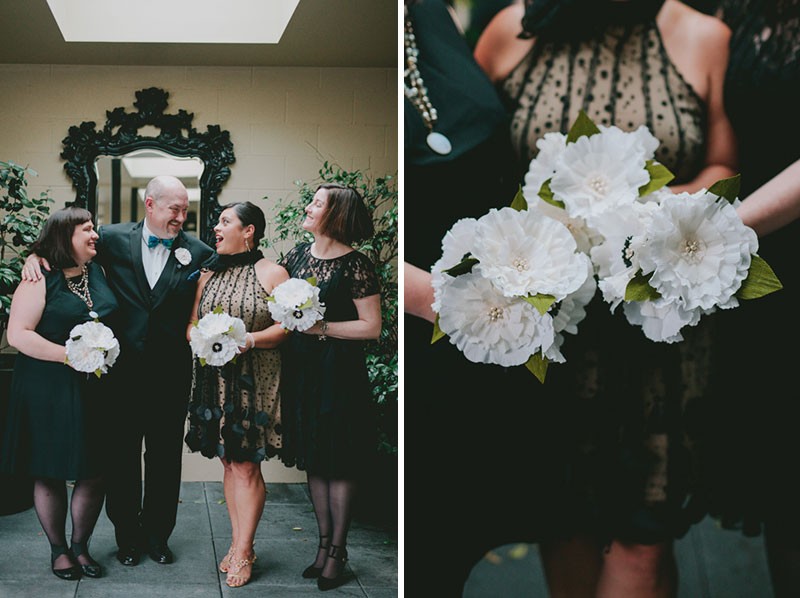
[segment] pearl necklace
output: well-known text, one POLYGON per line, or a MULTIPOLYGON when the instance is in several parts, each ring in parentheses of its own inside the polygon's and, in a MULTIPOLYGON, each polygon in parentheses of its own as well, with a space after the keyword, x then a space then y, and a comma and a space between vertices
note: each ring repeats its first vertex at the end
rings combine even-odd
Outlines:
POLYGON ((405 25, 404 42, 406 63, 407 67, 404 72, 404 88, 405 96, 419 113, 429 133, 425 141, 433 151, 442 155, 449 154, 453 148, 450 141, 444 134, 432 131, 438 119, 437 110, 432 104, 428 96, 428 92, 417 65, 419 51, 417 47, 414 33, 407 7, 404 7, 405 13, 405 25))
POLYGON ((87 266, 83 265, 80 277, 80 281, 77 283, 65 276, 66 283, 69 290, 81 299, 91 311, 93 307, 93 302, 89 291, 88 270, 87 266))

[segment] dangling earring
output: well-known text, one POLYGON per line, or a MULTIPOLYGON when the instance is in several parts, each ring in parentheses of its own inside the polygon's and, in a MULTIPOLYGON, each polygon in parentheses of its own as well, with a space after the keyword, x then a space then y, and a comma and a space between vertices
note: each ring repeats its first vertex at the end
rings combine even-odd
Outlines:
POLYGON ((247 237, 245 237, 244 240, 246 251, 247 252, 251 251, 250 250, 249 241, 247 237))

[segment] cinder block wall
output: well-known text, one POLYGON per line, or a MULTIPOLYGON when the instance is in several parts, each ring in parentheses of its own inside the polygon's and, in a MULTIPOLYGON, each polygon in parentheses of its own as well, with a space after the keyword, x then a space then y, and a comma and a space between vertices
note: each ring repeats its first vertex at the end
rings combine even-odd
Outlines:
MULTIPOLYGON (((269 218, 277 199, 296 196, 295 180, 314 180, 324 159, 348 169, 360 169, 373 178, 397 172, 397 69, 371 68, 220 67, 37 65, 0 64, 0 160, 18 162, 39 172, 28 184, 32 195, 48 190, 58 209, 75 196, 59 155, 70 126, 93 120, 100 129, 106 121, 106 111, 121 106, 134 113, 135 91, 156 86, 169 92, 168 114, 183 109, 194 114, 193 126, 202 132, 210 123, 230 132, 237 161, 231 166, 231 176, 218 198, 221 203, 249 200, 261 206, 269 218)), ((184 480, 221 480, 221 466, 198 455, 184 455, 184 480)), ((271 462, 264 465, 267 481, 304 481, 304 474, 271 462)))

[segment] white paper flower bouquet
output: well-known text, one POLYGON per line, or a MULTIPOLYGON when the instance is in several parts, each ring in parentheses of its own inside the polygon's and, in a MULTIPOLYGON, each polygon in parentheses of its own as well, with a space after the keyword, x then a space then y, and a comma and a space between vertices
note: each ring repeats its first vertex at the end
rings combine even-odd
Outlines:
POLYGON ((319 299, 320 290, 314 277, 308 279, 290 278, 275 287, 271 295, 267 296, 269 310, 274 320, 280 323, 282 328, 288 331, 295 330, 301 332, 308 329, 325 316, 325 305, 319 299))
POLYGON ((582 112, 567 135, 551 132, 538 142, 539 154, 531 161, 524 185, 508 209, 493 210, 479 219, 460 219, 442 239, 443 256, 432 268, 435 320, 433 343, 446 335, 471 361, 509 366, 523 364, 543 382, 549 361, 566 362, 560 350, 565 333, 574 334, 597 287, 613 312, 621 305, 629 323, 641 327, 646 337, 659 342, 682 341, 681 328, 696 325, 703 315, 737 306, 739 299, 758 298, 782 287, 767 263, 757 255, 758 241, 754 231, 743 224, 736 211, 739 177, 732 177, 696 193, 673 193, 665 187, 674 177, 668 169, 653 159, 659 142, 644 126, 630 133, 615 127, 598 127, 582 112))
POLYGON ((681 328, 696 325, 704 315, 738 306, 740 299, 755 299, 781 288, 781 284, 766 262, 757 255, 758 241, 755 231, 744 225, 734 207, 739 204, 739 175, 726 179, 695 193, 673 193, 665 187, 673 178, 673 173, 653 159, 659 142, 644 126, 630 133, 615 127, 598 127, 582 112, 567 135, 549 133, 538 144, 540 151, 529 167, 522 192, 529 206, 567 223, 584 251, 590 255, 600 291, 613 312, 621 303, 628 322, 641 327, 647 339, 670 343, 683 340, 681 328))
POLYGON ((77 325, 71 329, 66 344, 66 358, 65 363, 71 366, 75 370, 89 374, 93 374, 98 378, 107 373, 109 368, 113 366, 120 352, 120 346, 111 329, 100 321, 97 313, 92 311, 89 314, 94 320, 77 325))
POLYGON ((190 345, 194 356, 199 359, 202 366, 210 365, 211 366, 220 367, 234 360, 240 352, 238 347, 245 346, 247 333, 244 322, 239 318, 231 316, 225 312, 221 306, 217 306, 214 310, 196 321, 190 331, 190 345))
POLYGON ((589 258, 579 250, 566 225, 537 211, 526 209, 519 193, 510 207, 492 210, 480 219, 460 219, 445 236, 442 243, 443 254, 432 269, 435 302, 432 307, 437 314, 433 342, 447 335, 470 361, 508 366, 524 365, 542 381, 549 361, 565 362, 559 349, 565 333, 577 333, 577 325, 585 316, 584 308, 595 292, 595 283, 589 258))

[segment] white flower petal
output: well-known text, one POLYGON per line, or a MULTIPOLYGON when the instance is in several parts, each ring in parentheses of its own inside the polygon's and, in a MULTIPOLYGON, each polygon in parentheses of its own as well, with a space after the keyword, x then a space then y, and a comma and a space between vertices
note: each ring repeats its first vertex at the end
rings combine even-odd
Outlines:
POLYGON ((442 309, 439 314, 439 324, 442 331, 450 337, 450 342, 457 346, 471 362, 490 363, 506 366, 523 365, 539 349, 546 351, 555 340, 552 319, 547 313, 543 316, 524 300, 505 296, 488 280, 477 274, 470 273, 459 276, 443 288, 442 309))
POLYGON ((511 208, 503 208, 499 210, 494 209, 478 220, 475 235, 473 254, 480 262, 476 269, 490 280, 507 296, 524 296, 542 294, 553 295, 558 301, 579 288, 585 280, 586 256, 577 252, 576 243, 568 229, 558 221, 547 217, 535 210, 518 211, 511 208))

